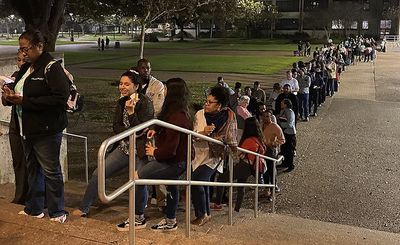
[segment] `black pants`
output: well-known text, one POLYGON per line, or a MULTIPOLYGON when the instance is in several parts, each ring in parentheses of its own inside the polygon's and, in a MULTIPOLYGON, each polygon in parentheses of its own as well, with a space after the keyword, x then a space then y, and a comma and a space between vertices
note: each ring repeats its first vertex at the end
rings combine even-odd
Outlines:
POLYGON ((316 114, 317 112, 318 107, 320 103, 319 104, 320 98, 319 99, 320 95, 319 89, 311 89, 310 92, 309 107, 310 113, 316 114))
POLYGON ((294 151, 296 148, 296 135, 291 135, 284 133, 285 139, 285 143, 281 146, 281 150, 283 157, 284 155, 283 166, 290 168, 289 169, 295 168, 294 167, 294 162, 293 164, 294 158, 294 151))
MULTIPOLYGON (((271 160, 266 160, 267 167, 267 171, 263 174, 264 183, 267 184, 272 184, 273 182, 273 174, 274 170, 273 165, 273 161, 271 160)), ((277 156, 277 149, 273 149, 268 147, 266 152, 266 156, 274 158, 278 157, 277 156)), ((276 175, 275 177, 275 184, 276 182, 276 175)))
POLYGON ((26 196, 28 191, 28 177, 26 164, 25 157, 23 149, 22 141, 22 137, 17 133, 9 132, 9 140, 10 144, 13 163, 13 167, 15 176, 15 194, 14 198, 12 202, 18 204, 24 205, 26 200, 26 196))

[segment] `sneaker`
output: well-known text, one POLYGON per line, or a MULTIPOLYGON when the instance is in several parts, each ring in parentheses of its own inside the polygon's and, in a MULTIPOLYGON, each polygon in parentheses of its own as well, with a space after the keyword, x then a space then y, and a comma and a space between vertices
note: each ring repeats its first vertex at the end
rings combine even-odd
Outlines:
MULTIPOLYGON (((129 231, 129 219, 125 220, 127 221, 124 221, 117 225, 117 229, 120 231, 129 231)), ((144 218, 143 220, 135 219, 135 230, 138 230, 146 228, 146 221, 144 218)))
POLYGON ((74 216, 83 217, 87 217, 88 215, 88 213, 83 212, 79 209, 75 209, 77 210, 72 211, 72 215, 74 216))
POLYGON ((211 206, 210 204, 210 209, 215 211, 219 211, 223 210, 223 206, 221 205, 219 205, 215 203, 214 202, 211 206))
POLYGON ((32 215, 28 214, 23 210, 21 211, 17 214, 22 215, 29 216, 40 219, 44 217, 45 216, 43 212, 38 215, 32 215))
POLYGON ((63 215, 57 217, 51 218, 50 217, 50 221, 53 221, 61 223, 65 223, 67 219, 67 214, 63 214, 63 215))
POLYGON ((280 193, 281 191, 280 187, 277 185, 275 187, 275 193, 280 193))
POLYGON ((211 219, 211 216, 208 216, 206 213, 204 216, 200 218, 196 218, 195 220, 191 221, 191 224, 199 226, 203 226, 206 223, 211 219))
POLYGON ((167 223, 166 219, 162 219, 158 224, 152 226, 151 229, 154 231, 165 231, 170 232, 168 231, 173 231, 177 230, 178 226, 177 227, 177 222, 169 224, 167 223))

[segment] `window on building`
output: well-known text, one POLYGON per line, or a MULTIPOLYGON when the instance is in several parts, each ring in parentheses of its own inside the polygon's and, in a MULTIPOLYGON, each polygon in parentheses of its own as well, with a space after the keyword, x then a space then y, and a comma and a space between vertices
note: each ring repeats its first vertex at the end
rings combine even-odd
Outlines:
POLYGON ((276 4, 280 12, 295 12, 299 11, 299 0, 276 0, 276 4))
POLYGON ((369 25, 368 21, 363 21, 362 24, 362 29, 364 30, 368 30, 369 29, 369 25))
POLYGON ((353 21, 351 25, 350 24, 350 29, 355 30, 357 30, 358 26, 358 25, 357 21, 353 21))
POLYGON ((380 28, 383 29, 391 29, 391 20, 381 20, 380 23, 380 28))
POLYGON ((332 23, 332 30, 343 30, 344 28, 343 23, 342 25, 341 21, 337 20, 333 20, 332 23))

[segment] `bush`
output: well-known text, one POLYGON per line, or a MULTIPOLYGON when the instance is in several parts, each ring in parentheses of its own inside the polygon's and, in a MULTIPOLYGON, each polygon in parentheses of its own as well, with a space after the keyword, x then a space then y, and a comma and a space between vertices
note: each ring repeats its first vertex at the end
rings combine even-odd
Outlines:
MULTIPOLYGON (((145 42, 158 42, 159 40, 156 33, 145 33, 145 42)), ((136 35, 133 41, 140 41, 140 35, 136 35)))

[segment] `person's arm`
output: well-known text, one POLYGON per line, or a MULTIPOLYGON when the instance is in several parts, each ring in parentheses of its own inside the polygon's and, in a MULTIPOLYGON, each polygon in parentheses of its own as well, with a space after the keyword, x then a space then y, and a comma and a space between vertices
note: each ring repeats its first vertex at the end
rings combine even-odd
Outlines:
MULTIPOLYGON (((152 91, 154 94, 151 99, 152 99, 155 115, 156 116, 161 112, 162 106, 164 102, 165 97, 164 94, 164 86, 161 82, 157 80, 157 81, 154 86, 153 85, 152 91)), ((156 78, 151 78, 154 79, 156 78)))
POLYGON ((117 103, 114 113, 113 128, 113 132, 116 134, 118 134, 122 132, 126 129, 124 126, 122 119, 123 108, 120 103, 120 99, 117 103))
POLYGON ((133 114, 129 116, 129 118, 131 126, 136 126, 142 123, 154 118, 154 110, 153 105, 149 98, 144 96, 143 96, 138 102, 135 107, 134 112, 133 114))
POLYGON ((276 138, 274 143, 273 141, 273 146, 276 147, 277 147, 285 143, 285 138, 282 130, 277 124, 275 128, 275 132, 276 138))
MULTIPOLYGON (((258 144, 254 139, 248 138, 245 140, 244 140, 240 147, 247 150, 254 152, 257 152, 260 146, 258 144)), ((245 153, 244 155, 245 157, 246 162, 248 158, 249 162, 250 160, 249 164, 253 164, 254 160, 255 160, 256 156, 252 154, 249 154, 245 153)))

